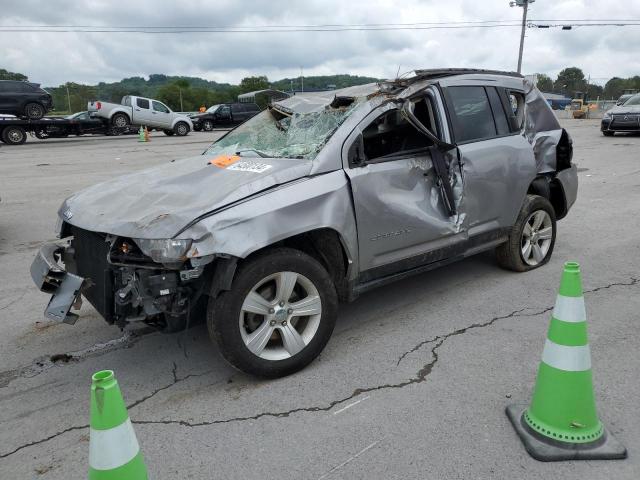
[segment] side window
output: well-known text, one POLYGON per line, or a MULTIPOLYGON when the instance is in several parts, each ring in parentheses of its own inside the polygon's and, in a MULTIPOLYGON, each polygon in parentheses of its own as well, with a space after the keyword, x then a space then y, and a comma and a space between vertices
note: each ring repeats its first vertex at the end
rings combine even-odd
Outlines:
POLYGON ((497 133, 487 94, 483 86, 456 86, 447 88, 448 92, 451 113, 454 118, 454 130, 456 141, 461 142, 476 141, 494 137, 497 133))
POLYGON ((497 90, 495 87, 486 87, 486 89, 495 121, 498 135, 506 135, 511 132, 507 118, 507 116, 497 90))
POLYGON ((431 143, 426 136, 422 134, 410 124, 406 120, 401 114, 399 110, 392 110, 382 114, 364 129, 362 133, 364 146, 364 153, 366 160, 371 161, 388 157, 392 157, 403 153, 407 153, 430 146, 431 143))
POLYGON ((157 101, 152 101, 153 109, 156 111, 165 113, 169 113, 169 109, 163 104, 157 101))
POLYGON ((230 106, 226 105, 228 106, 222 106, 218 111, 221 117, 225 118, 229 118, 230 116, 231 111, 230 106))
POLYGON ((22 82, 17 84, 15 89, 13 89, 14 91, 22 93, 33 93, 35 89, 31 85, 22 82))
POLYGON ((513 123, 512 127, 512 131, 518 131, 522 128, 524 121, 525 100, 524 96, 521 92, 513 91, 508 91, 509 101, 511 107, 513 123))
POLYGON ((9 92, 11 91, 11 87, 9 82, 0 81, 0 92, 4 93, 5 92, 9 92))
POLYGON ((148 99, 137 98, 136 101, 136 103, 137 107, 145 109, 149 109, 150 107, 150 103, 148 99))

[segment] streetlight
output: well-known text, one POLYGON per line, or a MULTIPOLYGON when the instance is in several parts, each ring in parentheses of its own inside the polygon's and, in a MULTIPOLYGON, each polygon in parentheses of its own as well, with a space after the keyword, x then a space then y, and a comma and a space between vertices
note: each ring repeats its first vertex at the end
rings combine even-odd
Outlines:
POLYGON ((536 0, 514 0, 516 1, 511 1, 509 5, 512 7, 516 6, 523 7, 523 12, 520 43, 517 72, 521 73, 522 60, 525 34, 526 22, 528 7, 529 4, 534 2, 536 0))

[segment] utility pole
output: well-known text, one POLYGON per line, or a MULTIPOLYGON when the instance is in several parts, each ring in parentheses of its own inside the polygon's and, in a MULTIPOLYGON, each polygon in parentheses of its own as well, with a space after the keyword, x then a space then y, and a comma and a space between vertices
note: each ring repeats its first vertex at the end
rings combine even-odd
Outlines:
POLYGON ((523 7, 523 11, 521 31, 517 72, 521 73, 523 53, 525 34, 526 24, 528 9, 528 5, 536 0, 516 0, 509 3, 512 8, 514 6, 523 7))
POLYGON ((303 94, 304 90, 304 79, 303 72, 303 68, 301 65, 300 69, 301 73, 301 91, 303 94))
POLYGON ((183 107, 182 94, 181 88, 179 86, 179 91, 180 107, 182 113, 184 111, 183 107))
POLYGON ((66 88, 68 103, 68 110, 70 114, 73 113, 71 110, 70 96, 68 84, 67 83, 66 88))

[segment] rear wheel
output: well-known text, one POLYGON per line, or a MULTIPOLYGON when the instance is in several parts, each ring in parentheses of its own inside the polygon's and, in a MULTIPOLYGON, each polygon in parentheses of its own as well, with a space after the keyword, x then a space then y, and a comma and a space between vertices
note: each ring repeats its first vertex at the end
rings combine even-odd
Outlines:
POLYGON ((337 293, 329 275, 319 262, 301 251, 281 247, 249 260, 239 267, 230 290, 210 298, 207 313, 207 322, 210 335, 217 343, 224 358, 233 366, 247 373, 264 377, 281 377, 302 369, 317 357, 328 341, 334 328, 337 315, 337 293))
POLYGON ((168 136, 170 136, 174 135, 175 132, 172 130, 163 130, 163 133, 168 136))
POLYGON ((2 140, 6 143, 10 145, 17 145, 24 144, 27 138, 27 134, 25 130, 21 127, 17 126, 8 126, 3 129, 2 134, 2 140))
POLYGON ((34 120, 41 119, 45 114, 45 108, 41 105, 37 103, 32 102, 25 105, 24 112, 24 116, 30 119, 34 120))
POLYGON ((179 122, 175 125, 174 130, 174 132, 179 136, 186 136, 189 132, 189 126, 187 123, 183 122, 179 122))
POLYGON ((556 232, 556 220, 554 208, 546 198, 535 195, 527 195, 518 217, 510 232, 508 241, 496 248, 496 254, 499 265, 507 269, 520 272, 527 271, 542 266, 548 262, 552 254, 555 242, 556 232))
POLYGON ((129 118, 126 114, 122 113, 116 113, 112 118, 112 125, 118 128, 123 128, 128 126, 130 122, 129 118))

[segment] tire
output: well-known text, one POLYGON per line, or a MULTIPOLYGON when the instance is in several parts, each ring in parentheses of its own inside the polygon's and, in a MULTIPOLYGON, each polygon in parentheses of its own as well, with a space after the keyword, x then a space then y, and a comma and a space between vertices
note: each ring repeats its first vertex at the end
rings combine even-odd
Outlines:
POLYGON ((9 126, 4 128, 2 132, 2 139, 6 144, 13 145, 20 145, 25 143, 27 138, 27 133, 22 127, 18 126, 9 126))
POLYGON ((315 359, 324 348, 333 331, 337 315, 337 294, 330 276, 318 261, 301 251, 287 248, 278 248, 257 256, 240 265, 233 281, 231 290, 223 292, 216 297, 210 296, 207 312, 207 323, 210 336, 218 345, 225 360, 241 371, 261 377, 274 378, 289 375, 303 368, 315 359), (299 299, 312 301, 316 313, 306 316, 290 314, 299 299), (284 284, 283 280, 296 280, 287 301, 278 301, 282 291, 278 287, 278 280, 284 284), (260 300, 256 305, 266 313, 250 312, 242 309, 250 293, 260 300), (250 335, 264 330, 263 342, 259 342, 250 350, 250 335), (288 333, 286 342, 282 332, 288 333))
POLYGON ((24 111, 24 116, 29 119, 34 120, 38 120, 45 116, 46 110, 41 104, 33 102, 25 104, 24 111))
POLYGON ((174 127, 174 131, 177 136, 184 136, 188 135, 190 129, 188 124, 184 122, 178 122, 174 127))
POLYGON ((605 136, 614 136, 614 133, 616 132, 608 131, 602 131, 602 134, 605 136))
POLYGON ((547 263, 551 257, 555 242, 557 228, 555 212, 552 205, 546 198, 535 195, 527 195, 517 219, 515 223, 510 230, 508 241, 496 248, 497 263, 503 268, 519 272, 523 272, 537 268, 547 263), (536 222, 541 219, 541 225, 536 227, 536 222), (529 249, 527 254, 527 245, 532 245, 529 249), (525 232, 525 227, 529 231, 529 235, 525 232), (531 240, 532 232, 536 236, 531 240), (540 233, 544 231, 544 236, 540 233), (533 231, 529 228, 533 227, 533 231))
POLYGON ((163 133, 168 136, 173 136, 175 132, 172 130, 163 130, 163 133))
POLYGON ((211 120, 207 120, 203 122, 202 128, 203 130, 208 132, 213 130, 214 126, 212 121, 211 120))
POLYGON ((129 118, 126 114, 122 113, 118 113, 114 114, 111 120, 112 125, 117 128, 121 128, 128 127, 130 124, 130 120, 129 118))

